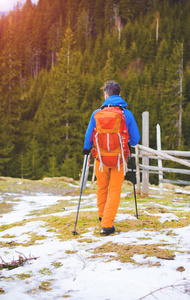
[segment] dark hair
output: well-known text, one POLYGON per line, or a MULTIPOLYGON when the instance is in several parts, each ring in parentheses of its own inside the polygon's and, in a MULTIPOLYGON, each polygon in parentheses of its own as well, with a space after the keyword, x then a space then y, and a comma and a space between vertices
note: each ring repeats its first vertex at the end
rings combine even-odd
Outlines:
POLYGON ((104 93, 107 92, 108 96, 117 95, 121 94, 120 93, 120 89, 121 89, 120 85, 116 82, 112 81, 107 81, 104 86, 103 89, 104 93))

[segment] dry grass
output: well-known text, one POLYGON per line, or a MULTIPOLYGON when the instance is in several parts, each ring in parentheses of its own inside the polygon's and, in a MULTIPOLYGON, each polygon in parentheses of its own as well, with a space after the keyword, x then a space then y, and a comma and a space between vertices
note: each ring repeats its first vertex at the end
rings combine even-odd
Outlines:
MULTIPOLYGON (((102 254, 106 256, 106 253, 115 253, 118 255, 116 256, 112 256, 112 259, 119 260, 124 263, 128 262, 137 264, 141 265, 145 264, 149 264, 152 265, 149 261, 144 263, 137 263, 133 258, 134 254, 144 255, 144 258, 151 257, 156 257, 160 259, 173 260, 174 260, 175 256, 174 251, 168 250, 169 249, 160 248, 160 244, 159 246, 154 244, 150 245, 145 244, 141 245, 130 245, 120 244, 109 242, 105 244, 98 247, 94 249, 94 253, 97 254, 102 254)), ((155 263, 159 265, 159 262, 155 263)))
POLYGON ((9 248, 15 248, 19 246, 23 246, 26 247, 31 246, 38 243, 40 241, 46 239, 46 236, 44 235, 39 235, 36 233, 31 233, 33 234, 28 234, 28 238, 30 238, 25 242, 19 243, 21 242, 15 242, 13 239, 15 237, 6 236, 8 235, 3 236, 3 238, 8 238, 12 239, 9 243, 9 241, 3 242, 1 240, 0 244, 0 248, 8 247, 9 248))
MULTIPOLYGON (((40 192, 52 193, 55 195, 71 195, 71 194, 75 195, 75 190, 76 192, 77 188, 69 186, 69 180, 68 182, 62 178, 48 178, 48 180, 44 179, 45 180, 31 180, 16 178, 4 177, 0 177, 0 191, 3 192, 16 193, 18 194, 23 192, 27 193, 40 192)), ((73 179, 72 181, 73 184, 78 184, 73 179)))
POLYGON ((11 211, 12 211, 13 205, 13 203, 8 202, 8 203, 5 201, 4 201, 0 203, 0 216, 3 214, 7 213, 11 211))
POLYGON ((29 216, 39 216, 53 214, 65 211, 66 208, 69 207, 76 205, 77 204, 69 203, 69 201, 63 200, 59 200, 56 204, 52 205, 49 206, 40 210, 35 210, 30 213, 29 216))

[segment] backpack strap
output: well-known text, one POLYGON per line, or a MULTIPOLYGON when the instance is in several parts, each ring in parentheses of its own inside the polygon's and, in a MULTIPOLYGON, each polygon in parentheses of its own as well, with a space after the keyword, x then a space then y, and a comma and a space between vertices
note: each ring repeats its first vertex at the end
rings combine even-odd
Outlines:
MULTIPOLYGON (((121 147, 121 154, 123 162, 124 176, 126 175, 127 169, 127 164, 124 156, 124 152, 123 147, 122 138, 120 134, 118 133, 119 138, 121 147)), ((118 168, 119 170, 119 165, 118 168)))
POLYGON ((97 147, 98 155, 100 162, 99 170, 103 172, 103 164, 102 160, 99 146, 98 141, 98 134, 97 132, 95 136, 96 142, 97 147))

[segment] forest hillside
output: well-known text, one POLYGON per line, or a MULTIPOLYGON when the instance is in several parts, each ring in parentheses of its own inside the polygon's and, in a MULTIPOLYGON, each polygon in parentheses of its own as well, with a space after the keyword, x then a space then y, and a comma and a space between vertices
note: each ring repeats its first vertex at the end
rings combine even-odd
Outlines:
POLYGON ((190 146, 190 27, 190 1, 184 0, 56 0, 39 0, 37 5, 32 4, 31 0, 26 0, 24 6, 19 5, 7 15, 2 15, 0 19, 0 170, 0 176, 19 177, 33 179, 40 179, 44 177, 64 176, 78 178, 83 160, 82 151, 85 132, 92 112, 103 103, 103 94, 101 88, 106 80, 115 80, 119 82, 122 88, 122 96, 128 104, 128 108, 135 116, 140 132, 142 128, 141 121, 143 111, 149 111, 150 117, 150 147, 156 148, 156 123, 160 124, 162 132, 162 149, 189 150, 190 146))

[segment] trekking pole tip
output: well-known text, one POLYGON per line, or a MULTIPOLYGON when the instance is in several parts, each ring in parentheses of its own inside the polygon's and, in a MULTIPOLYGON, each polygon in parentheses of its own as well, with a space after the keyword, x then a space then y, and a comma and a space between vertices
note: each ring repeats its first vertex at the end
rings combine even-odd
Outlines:
POLYGON ((78 235, 77 231, 75 230, 71 232, 74 234, 72 235, 78 235))

